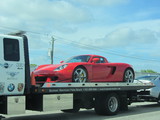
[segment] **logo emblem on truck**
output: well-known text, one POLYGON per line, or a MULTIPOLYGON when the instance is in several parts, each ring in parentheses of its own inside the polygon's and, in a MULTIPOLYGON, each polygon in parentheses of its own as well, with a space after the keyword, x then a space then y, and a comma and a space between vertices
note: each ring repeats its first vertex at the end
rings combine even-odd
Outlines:
POLYGON ((18 83, 18 91, 21 92, 22 91, 24 87, 23 83, 18 83))
POLYGON ((11 67, 12 65, 13 64, 3 63, 5 64, 0 64, 0 66, 6 68, 6 69, 11 67))
POLYGON ((23 69, 23 63, 17 63, 16 65, 17 69, 23 69))
POLYGON ((4 63, 4 68, 8 68, 9 66, 9 64, 8 63, 4 63))
POLYGON ((12 83, 8 85, 8 91, 11 92, 15 89, 15 85, 12 83))
POLYGON ((16 76, 19 72, 8 72, 6 73, 12 77, 16 76))
POLYGON ((19 101, 19 99, 17 98, 15 98, 15 103, 18 103, 19 101))

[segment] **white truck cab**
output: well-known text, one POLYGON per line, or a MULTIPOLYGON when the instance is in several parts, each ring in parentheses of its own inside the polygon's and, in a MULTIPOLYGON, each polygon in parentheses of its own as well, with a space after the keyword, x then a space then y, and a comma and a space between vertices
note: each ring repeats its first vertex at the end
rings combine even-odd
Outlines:
POLYGON ((25 67, 24 44, 23 37, 14 36, 8 35, 0 35, 0 96, 3 95, 19 95, 24 94, 25 82, 25 67))

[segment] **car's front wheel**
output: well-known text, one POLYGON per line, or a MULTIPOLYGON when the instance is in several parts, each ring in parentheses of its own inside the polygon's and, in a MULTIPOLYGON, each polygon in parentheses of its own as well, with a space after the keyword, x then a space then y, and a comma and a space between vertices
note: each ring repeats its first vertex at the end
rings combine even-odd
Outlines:
POLYGON ((75 69, 72 76, 72 80, 73 82, 77 82, 82 83, 87 82, 87 72, 85 68, 82 67, 79 67, 75 68, 75 69))
POLYGON ((133 83, 134 79, 134 71, 130 68, 129 68, 125 70, 123 80, 124 82, 133 83))

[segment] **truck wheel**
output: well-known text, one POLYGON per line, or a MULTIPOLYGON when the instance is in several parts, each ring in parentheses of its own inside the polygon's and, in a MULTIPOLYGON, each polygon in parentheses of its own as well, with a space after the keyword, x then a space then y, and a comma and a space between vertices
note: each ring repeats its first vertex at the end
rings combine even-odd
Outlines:
POLYGON ((157 102, 160 106, 160 93, 159 96, 157 100, 157 102))
POLYGON ((106 95, 104 95, 102 94, 97 96, 95 100, 95 112, 100 115, 114 115, 118 113, 120 105, 119 98, 117 94, 113 93, 110 94, 106 95))
POLYGON ((75 68, 75 69, 72 76, 72 81, 75 82, 83 83, 87 81, 87 72, 85 68, 81 67, 79 67, 75 68))
POLYGON ((125 82, 129 83, 133 83, 134 79, 134 72, 131 68, 127 68, 124 73, 123 80, 125 82))

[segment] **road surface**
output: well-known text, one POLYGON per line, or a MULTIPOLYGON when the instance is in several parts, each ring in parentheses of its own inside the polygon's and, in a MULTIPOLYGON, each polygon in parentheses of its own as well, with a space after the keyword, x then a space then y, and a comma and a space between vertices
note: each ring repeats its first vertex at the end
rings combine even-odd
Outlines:
POLYGON ((100 116, 95 114, 94 109, 90 110, 83 110, 83 108, 80 112, 76 113, 64 113, 59 111, 53 112, 44 112, 46 113, 31 111, 26 111, 26 114, 21 116, 16 116, 12 117, 8 116, 10 118, 6 118, 2 120, 134 120, 160 120, 160 105, 159 105, 156 103, 151 103, 143 102, 141 103, 133 103, 133 104, 129 106, 129 110, 127 111, 120 111, 118 115, 112 116, 100 116))

